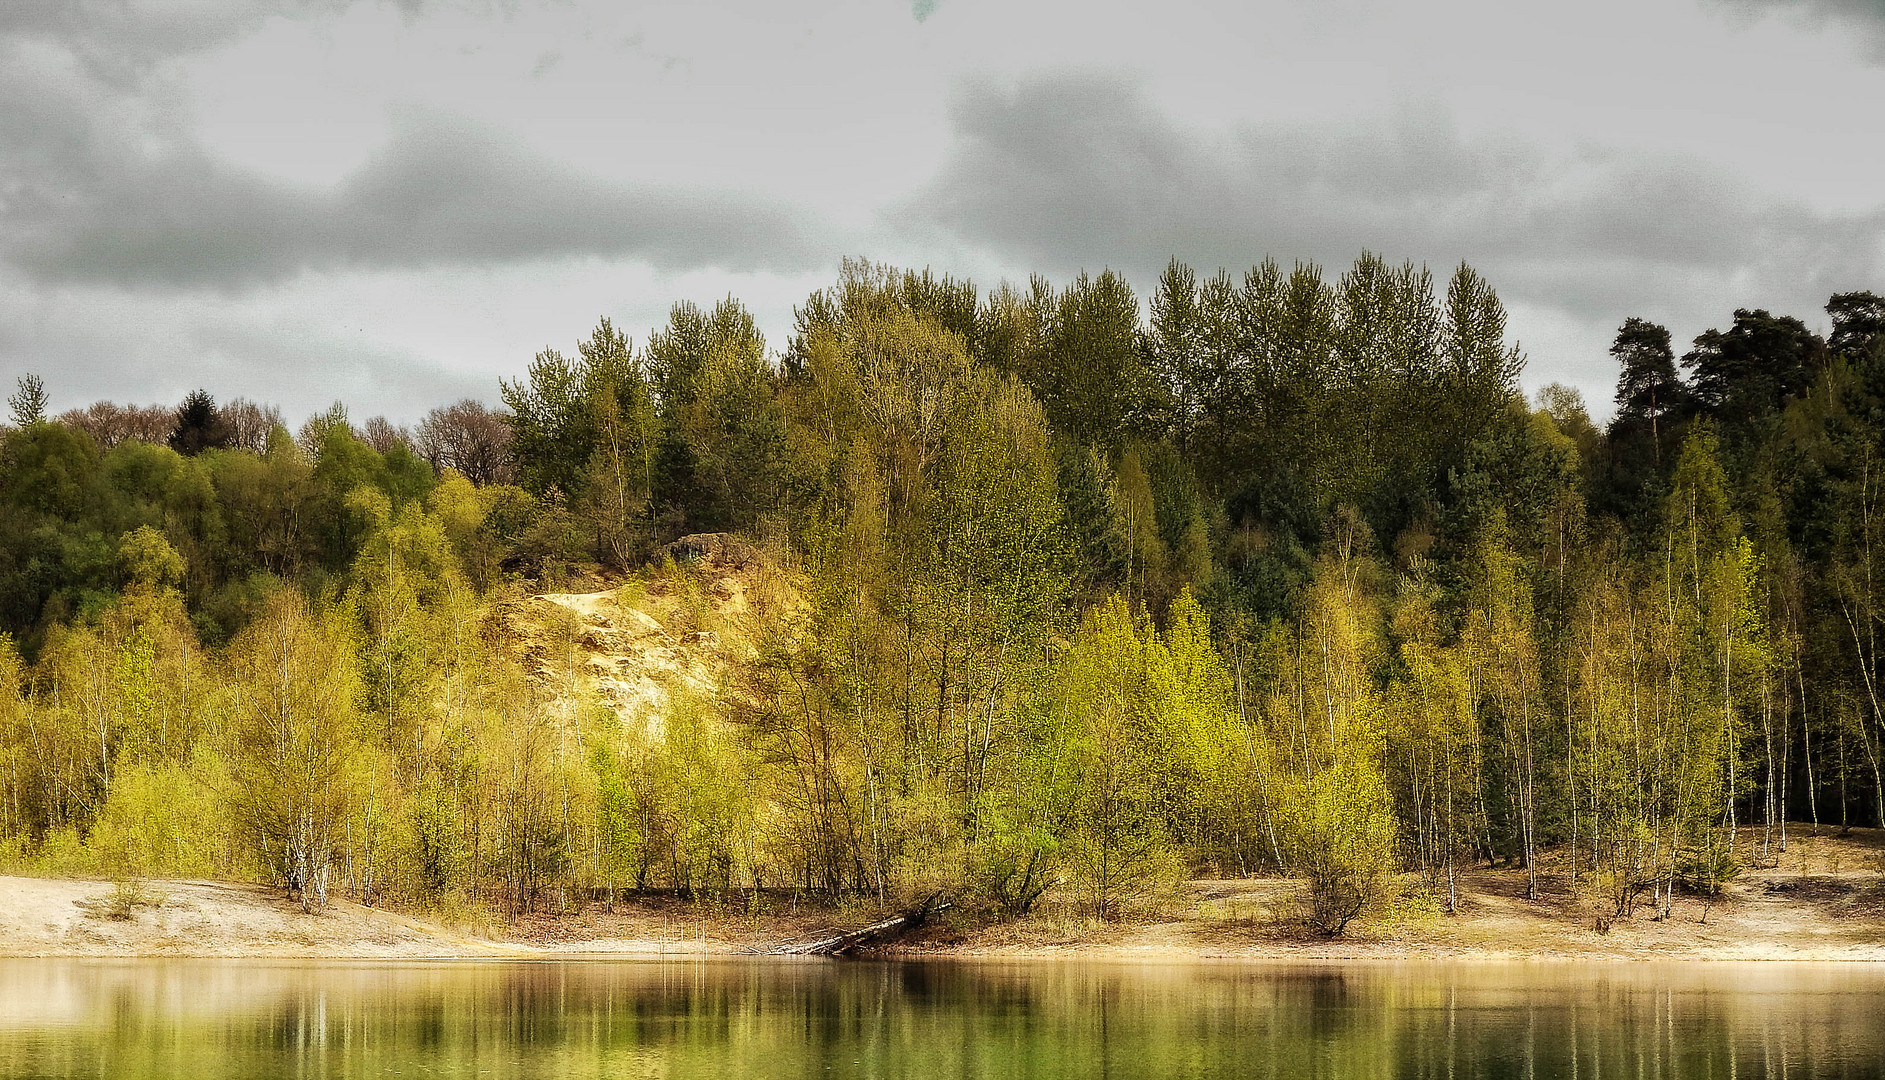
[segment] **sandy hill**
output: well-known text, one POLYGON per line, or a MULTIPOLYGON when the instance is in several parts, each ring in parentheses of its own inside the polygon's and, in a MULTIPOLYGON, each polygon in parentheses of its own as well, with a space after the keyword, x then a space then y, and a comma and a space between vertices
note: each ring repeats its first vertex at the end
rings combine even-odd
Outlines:
POLYGON ((711 700, 726 692, 734 665, 755 655, 760 642, 804 607, 792 575, 755 547, 727 534, 696 534, 669 544, 661 560, 612 588, 591 592, 547 592, 507 603, 500 616, 515 636, 533 676, 570 706, 596 699, 614 710, 631 731, 656 728, 667 705, 679 694, 711 700))

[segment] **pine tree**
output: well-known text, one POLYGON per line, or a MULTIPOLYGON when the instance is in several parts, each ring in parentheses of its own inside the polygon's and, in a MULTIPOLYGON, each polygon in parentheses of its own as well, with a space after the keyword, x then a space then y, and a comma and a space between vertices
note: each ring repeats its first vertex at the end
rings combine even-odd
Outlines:
POLYGON ((205 450, 227 448, 235 438, 233 428, 221 414, 213 398, 207 391, 199 389, 188 395, 177 409, 175 426, 168 440, 171 448, 186 456, 192 456, 205 450))

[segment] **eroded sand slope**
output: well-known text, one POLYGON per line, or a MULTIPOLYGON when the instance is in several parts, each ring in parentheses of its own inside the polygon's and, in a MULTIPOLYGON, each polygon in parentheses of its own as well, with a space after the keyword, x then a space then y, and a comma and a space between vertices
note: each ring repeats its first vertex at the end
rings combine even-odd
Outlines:
POLYGON ((669 547, 681 558, 609 590, 590 592, 546 592, 508 604, 502 615, 537 680, 569 708, 597 700, 615 711, 629 731, 657 732, 662 714, 679 698, 688 697, 705 704, 726 692, 734 665, 753 656, 760 640, 786 623, 803 606, 790 576, 753 548, 721 533, 686 537, 669 547))

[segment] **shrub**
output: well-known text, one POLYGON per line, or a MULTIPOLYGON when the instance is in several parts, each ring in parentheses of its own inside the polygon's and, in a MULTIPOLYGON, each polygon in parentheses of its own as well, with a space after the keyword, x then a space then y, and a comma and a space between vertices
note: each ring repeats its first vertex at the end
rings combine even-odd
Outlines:
POLYGON ((1279 818, 1289 870, 1305 882, 1297 899, 1302 921, 1319 934, 1332 937, 1342 934, 1351 921, 1378 904, 1387 892, 1392 867, 1394 827, 1386 786, 1378 770, 1365 761, 1349 760, 1327 767, 1307 781, 1293 784, 1279 818))
POLYGON ((1741 867, 1729 845, 1712 839, 1702 847, 1692 852, 1677 864, 1677 877, 1683 887, 1695 893, 1706 896, 1718 896, 1724 885, 1739 875, 1741 867))
POLYGON ((114 884, 113 890, 105 899, 102 911, 105 917, 117 921, 127 921, 134 918, 136 909, 141 906, 156 907, 162 905, 162 898, 150 890, 140 879, 119 879, 114 884))

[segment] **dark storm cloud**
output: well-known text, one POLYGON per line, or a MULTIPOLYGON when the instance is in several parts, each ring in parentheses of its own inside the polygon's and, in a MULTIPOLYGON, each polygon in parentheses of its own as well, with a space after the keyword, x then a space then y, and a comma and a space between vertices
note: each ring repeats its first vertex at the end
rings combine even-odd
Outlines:
POLYGON ((1063 271, 1107 264, 1147 281, 1174 254, 1201 267, 1246 267, 1268 255, 1342 266, 1364 249, 1444 267, 1463 259, 1493 275, 1508 298, 1529 298, 1582 319, 1608 319, 1645 299, 1704 289, 1730 278, 1781 281, 1809 291, 1881 272, 1885 213, 1827 214, 1762 200, 1700 164, 1585 150, 1566 160, 1515 141, 1467 139, 1439 112, 1406 111, 1367 125, 1251 126, 1217 138, 1187 130, 1152 105, 1134 83, 1104 76, 1063 73, 1003 91, 982 86, 960 94, 954 110, 955 148, 939 176, 902 214, 1019 262, 1063 271))

